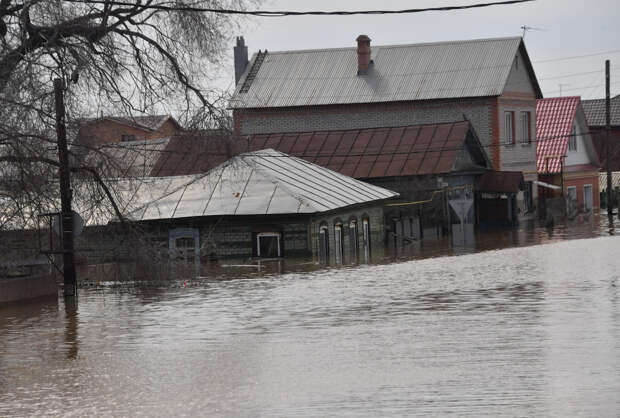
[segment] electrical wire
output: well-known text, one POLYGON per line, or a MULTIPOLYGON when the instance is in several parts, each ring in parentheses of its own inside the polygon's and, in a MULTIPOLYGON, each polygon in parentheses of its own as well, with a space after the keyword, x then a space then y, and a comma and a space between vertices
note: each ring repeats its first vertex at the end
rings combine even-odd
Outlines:
POLYGON ((192 12, 243 15, 262 17, 310 16, 341 16, 364 15, 382 15, 409 14, 438 11, 449 11, 470 9, 504 5, 509 5, 537 1, 535 0, 511 0, 472 4, 459 6, 445 6, 425 8, 417 8, 397 10, 380 10, 330 11, 274 11, 258 10, 254 11, 230 9, 207 8, 192 6, 175 5, 155 4, 137 4, 134 2, 107 0, 61 0, 70 3, 97 4, 108 6, 118 6, 129 7, 147 10, 157 10, 171 12, 192 12))

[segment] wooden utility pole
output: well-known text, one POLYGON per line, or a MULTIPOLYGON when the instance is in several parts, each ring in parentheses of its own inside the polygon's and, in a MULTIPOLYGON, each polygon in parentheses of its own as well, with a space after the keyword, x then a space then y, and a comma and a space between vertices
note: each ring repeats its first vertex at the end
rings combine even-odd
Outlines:
POLYGON ((74 261, 73 228, 73 220, 71 204, 72 194, 70 183, 70 171, 66 137, 65 112, 63 92, 64 84, 63 79, 54 79, 55 105, 57 140, 58 147, 61 208, 61 215, 60 224, 62 241, 63 263, 64 287, 64 293, 65 297, 72 297, 76 295, 77 286, 76 283, 76 273, 74 261))
POLYGON ((611 164, 610 157, 611 152, 610 151, 611 147, 610 140, 610 61, 606 60, 605 64, 606 94, 606 142, 607 179, 607 210, 609 218, 613 216, 612 195, 613 195, 612 184, 611 164))

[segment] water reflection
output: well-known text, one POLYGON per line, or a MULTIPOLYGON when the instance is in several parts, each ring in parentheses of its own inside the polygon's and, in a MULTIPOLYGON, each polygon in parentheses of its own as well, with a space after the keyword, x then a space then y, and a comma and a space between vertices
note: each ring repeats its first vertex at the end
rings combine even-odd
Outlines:
POLYGON ((78 354, 78 319, 77 298, 73 297, 69 297, 64 300, 65 321, 64 346, 66 353, 67 359, 76 359, 78 354))

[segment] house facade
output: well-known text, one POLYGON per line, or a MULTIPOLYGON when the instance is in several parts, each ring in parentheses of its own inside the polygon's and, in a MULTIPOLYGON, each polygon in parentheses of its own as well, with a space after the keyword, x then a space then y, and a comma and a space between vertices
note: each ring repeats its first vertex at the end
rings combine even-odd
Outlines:
POLYGON ((544 199, 560 195, 566 197, 569 205, 569 212, 580 211, 586 212, 598 209, 600 205, 599 190, 599 162, 592 136, 589 132, 586 117, 579 97, 560 97, 540 99, 537 103, 537 167, 540 180, 544 183, 540 188, 541 206, 545 205, 544 199))
POLYGON ((154 247, 169 252, 172 258, 193 261, 226 258, 275 258, 312 255, 326 263, 336 263, 370 261, 371 257, 380 256, 385 239, 384 220, 384 202, 399 195, 389 190, 359 181, 308 162, 273 150, 265 150, 240 154, 202 174, 134 179, 121 179, 113 186, 120 191, 119 202, 130 221, 140 229, 154 247))
MULTIPOLYGON (((357 38, 357 48, 346 48, 256 53, 245 66, 236 64, 236 68, 245 68, 229 106, 233 109, 235 134, 246 135, 382 128, 461 121, 467 119, 472 125, 489 157, 494 170, 521 171, 535 202, 536 188, 531 186, 537 178, 535 141, 536 99, 542 96, 526 50, 521 38, 506 38, 390 46, 370 46, 370 39, 363 35, 357 38)), ((527 195, 521 191, 517 197, 520 214, 528 213, 527 195)))
POLYGON ((165 138, 170 137, 183 131, 183 129, 173 117, 168 115, 154 116, 116 117, 103 117, 81 123, 78 130, 78 141, 83 144, 87 144, 92 146, 122 142, 141 141, 165 138))
POLYGON ((593 141, 596 148, 602 171, 606 172, 609 163, 612 172, 616 172, 620 171, 620 94, 610 99, 610 159, 608 164, 606 141, 606 106, 605 99, 584 100, 582 103, 589 130, 592 134, 593 141))

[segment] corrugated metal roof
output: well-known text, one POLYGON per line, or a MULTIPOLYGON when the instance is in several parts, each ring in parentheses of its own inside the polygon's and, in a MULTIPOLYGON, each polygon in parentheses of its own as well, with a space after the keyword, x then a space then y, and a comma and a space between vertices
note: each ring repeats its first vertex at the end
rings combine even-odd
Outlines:
POLYGON ((445 123, 385 128, 374 128, 355 130, 342 130, 307 132, 282 134, 260 134, 246 137, 246 143, 250 150, 273 148, 354 178, 370 178, 450 173, 464 168, 457 166, 458 161, 469 161, 467 169, 475 167, 482 168, 489 166, 488 157, 477 140, 470 123, 466 121, 445 123), (467 153, 466 158, 459 160, 463 153, 467 153))
POLYGON ((563 158, 566 154, 568 142, 572 129, 577 109, 580 101, 580 97, 576 96, 570 97, 562 97, 539 99, 536 105, 536 139, 537 171, 540 173, 559 173, 562 169, 563 158))
MULTIPOLYGON (((596 99, 592 100, 586 100, 582 101, 583 107, 589 126, 594 126, 601 127, 606 125, 606 103, 605 99, 596 99)), ((620 126, 620 95, 613 97, 610 101, 610 124, 614 126, 620 126)))
POLYGON ((515 56, 523 40, 519 37, 388 46, 372 46, 371 58, 374 62, 365 75, 357 75, 357 48, 348 48, 270 52, 265 57, 246 94, 240 92, 253 61, 248 66, 238 85, 230 104, 230 108, 255 108, 420 100, 450 98, 496 96, 502 93, 515 56))
POLYGON ((170 177, 144 178, 139 183, 120 180, 118 189, 124 189, 120 201, 130 218, 137 221, 207 216, 281 214, 322 212, 357 204, 390 198, 399 195, 389 190, 368 184, 271 149, 267 149, 240 155, 202 175, 191 175, 170 177))

